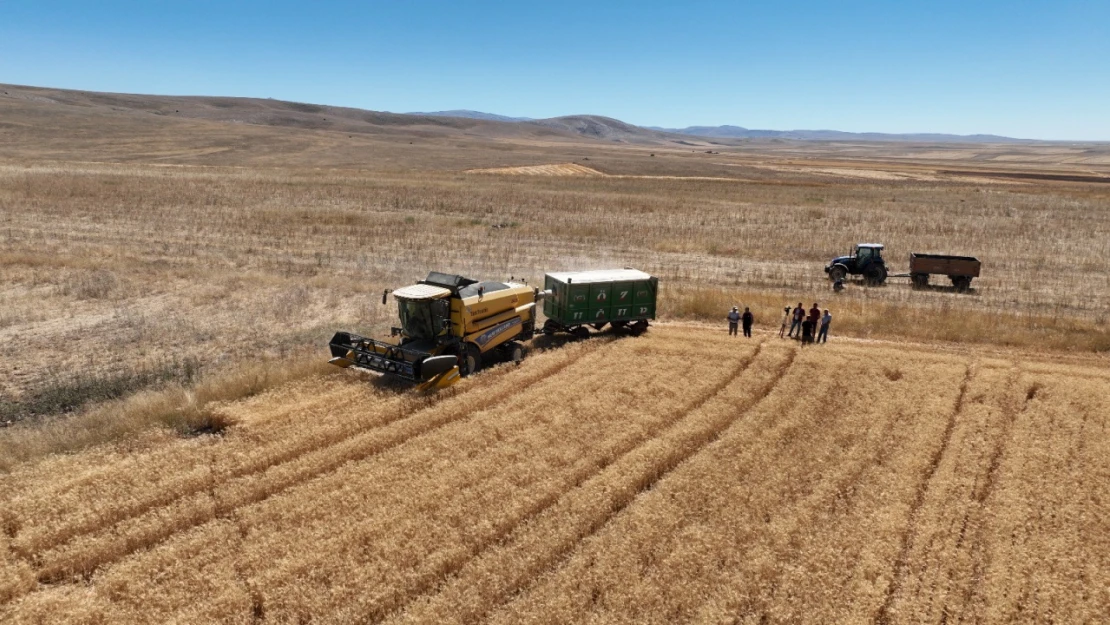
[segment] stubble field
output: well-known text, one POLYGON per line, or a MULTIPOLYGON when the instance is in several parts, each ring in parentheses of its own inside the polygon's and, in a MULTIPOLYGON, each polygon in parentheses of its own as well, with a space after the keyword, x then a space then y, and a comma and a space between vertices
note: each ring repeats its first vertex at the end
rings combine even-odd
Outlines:
POLYGON ((296 128, 212 121, 202 115, 235 115, 235 104, 177 100, 167 110, 200 111, 200 120, 125 110, 118 97, 101 117, 86 99, 27 104, 4 91, 0 108, 0 556, 0 623, 234 622, 545 623, 1100 622, 1110 609, 1110 439, 1107 434, 1110 391, 1110 161, 1104 146, 873 144, 775 142, 616 144, 542 134, 442 121, 412 129, 394 115, 376 126, 349 112, 342 130, 327 130, 316 108, 291 103, 255 104, 300 111, 296 128), (326 365, 326 341, 337 328, 372 335, 388 328, 396 310, 379 304, 382 290, 414 282, 433 269, 489 279, 541 279, 545 271, 632 266, 661 276, 660 323, 639 338, 599 335, 585 342, 539 339, 523 365, 496 367, 430 397, 326 365), (883 241, 893 270, 904 270, 909 251, 977 255, 985 267, 971 294, 899 283, 832 294, 821 267, 857 241, 883 241), (783 306, 801 301, 833 310, 832 343, 805 347, 776 337, 783 306), (726 338, 722 316, 733 305, 750 306, 758 319, 754 340, 726 338))

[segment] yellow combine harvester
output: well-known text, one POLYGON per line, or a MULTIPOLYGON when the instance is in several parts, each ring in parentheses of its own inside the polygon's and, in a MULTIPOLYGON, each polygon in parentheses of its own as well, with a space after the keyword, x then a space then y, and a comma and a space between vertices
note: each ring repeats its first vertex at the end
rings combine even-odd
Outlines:
POLYGON ((483 359, 496 355, 519 363, 526 353, 520 342, 530 340, 535 332, 537 304, 547 293, 536 288, 513 282, 480 282, 455 275, 432 272, 420 283, 392 291, 399 308, 400 327, 393 328, 393 339, 387 341, 368 338, 345 332, 337 332, 330 342, 331 358, 330 363, 341 367, 355 367, 399 377, 417 383, 422 389, 447 387, 481 368, 483 359))

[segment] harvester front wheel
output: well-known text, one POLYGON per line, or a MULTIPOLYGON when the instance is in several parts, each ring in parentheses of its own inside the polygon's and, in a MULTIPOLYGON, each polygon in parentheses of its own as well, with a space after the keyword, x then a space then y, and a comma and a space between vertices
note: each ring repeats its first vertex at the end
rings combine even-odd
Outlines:
POLYGON ((481 352, 474 344, 467 344, 461 356, 460 368, 460 372, 463 377, 469 376, 476 372, 481 368, 482 362, 481 352))

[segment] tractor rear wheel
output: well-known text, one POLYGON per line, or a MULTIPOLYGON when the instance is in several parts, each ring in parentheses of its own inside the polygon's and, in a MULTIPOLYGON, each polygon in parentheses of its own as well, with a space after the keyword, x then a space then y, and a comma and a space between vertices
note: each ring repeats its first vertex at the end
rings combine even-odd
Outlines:
POLYGON ((482 367, 482 358, 480 350, 475 345, 467 343, 462 354, 460 366, 460 373, 463 377, 467 377, 477 372, 482 367))
POLYGON ((876 286, 881 285, 884 283, 887 276, 887 272, 884 265, 872 264, 866 269, 864 274, 867 281, 870 285, 876 286))

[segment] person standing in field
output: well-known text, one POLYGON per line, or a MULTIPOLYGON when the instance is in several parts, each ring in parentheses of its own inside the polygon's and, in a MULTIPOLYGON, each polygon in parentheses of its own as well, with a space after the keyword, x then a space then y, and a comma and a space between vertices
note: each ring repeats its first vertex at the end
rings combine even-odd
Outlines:
POLYGON ((808 319, 811 324, 811 330, 814 336, 818 329, 821 316, 821 311, 817 303, 815 302, 809 312, 808 319))
POLYGON ((802 303, 800 301, 793 311, 793 320, 787 337, 793 337, 796 330, 800 333, 803 320, 805 314, 805 310, 802 303))
POLYGON ((802 322, 802 329, 800 333, 800 338, 803 345, 813 342, 814 326, 812 321, 807 316, 802 322))
POLYGON ((787 306, 784 309, 784 315, 781 326, 780 331, 780 339, 784 337, 791 315, 791 307, 787 306))
POLYGON ((750 338, 751 334, 752 326, 754 322, 754 315, 750 311, 750 307, 746 307, 742 317, 743 332, 745 337, 750 338))
POLYGON ((817 339, 817 342, 823 343, 827 343, 827 335, 832 316, 827 308, 825 309, 822 318, 821 316, 820 328, 817 339))
POLYGON ((738 311, 738 307, 734 306, 728 315, 729 329, 729 336, 736 336, 738 333, 738 324, 742 318, 738 311))

